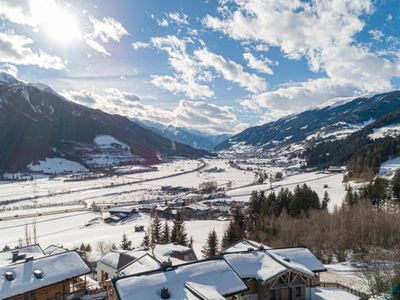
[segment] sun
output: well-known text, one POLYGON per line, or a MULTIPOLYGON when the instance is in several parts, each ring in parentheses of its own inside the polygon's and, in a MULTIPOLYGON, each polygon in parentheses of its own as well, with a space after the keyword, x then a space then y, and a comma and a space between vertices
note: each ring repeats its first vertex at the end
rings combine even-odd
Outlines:
POLYGON ((65 43, 70 43, 74 41, 79 40, 80 36, 80 32, 78 22, 76 18, 65 9, 61 7, 54 7, 46 13, 46 18, 43 24, 43 28, 47 35, 58 42, 65 43))

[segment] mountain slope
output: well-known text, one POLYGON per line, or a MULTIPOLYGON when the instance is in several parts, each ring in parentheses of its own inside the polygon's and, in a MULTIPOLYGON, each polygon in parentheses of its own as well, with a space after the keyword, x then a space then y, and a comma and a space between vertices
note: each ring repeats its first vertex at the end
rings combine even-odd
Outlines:
POLYGON ((307 141, 317 143, 328 138, 335 140, 345 138, 347 135, 360 129, 369 123, 389 113, 400 109, 400 91, 385 93, 359 97, 322 107, 312 109, 293 115, 259 126, 249 128, 216 146, 215 150, 224 150, 241 143, 269 149, 278 146, 282 146, 298 142, 307 141))
POLYGON ((169 139, 186 144, 198 149, 204 149, 202 150, 212 151, 216 145, 222 142, 230 137, 228 134, 212 135, 197 131, 197 130, 188 129, 180 127, 176 127, 171 125, 167 126, 156 122, 147 121, 143 120, 134 120, 143 126, 156 132, 169 139))
POLYGON ((350 172, 351 177, 370 179, 377 173, 381 164, 385 161, 400 154, 400 110, 386 115, 360 130, 352 134, 343 140, 332 142, 327 141, 318 144, 308 150, 305 154, 308 166, 313 167, 324 167, 332 165, 343 165, 347 164, 347 168, 350 172))
POLYGON ((179 156, 195 158, 209 154, 205 151, 198 150, 186 145, 172 141, 131 121, 125 117, 109 114, 68 101, 49 88, 41 85, 30 85, 17 80, 9 75, 1 73, 0 81, 0 171, 14 171, 24 169, 28 163, 47 157, 61 156, 78 162, 86 166, 88 165, 87 157, 90 155, 108 159, 109 152, 116 151, 125 155, 126 150, 132 154, 124 161, 147 163, 156 163, 160 161, 160 156, 179 156), (110 151, 103 153, 100 146, 95 143, 96 136, 108 136, 121 143, 110 142, 110 151))

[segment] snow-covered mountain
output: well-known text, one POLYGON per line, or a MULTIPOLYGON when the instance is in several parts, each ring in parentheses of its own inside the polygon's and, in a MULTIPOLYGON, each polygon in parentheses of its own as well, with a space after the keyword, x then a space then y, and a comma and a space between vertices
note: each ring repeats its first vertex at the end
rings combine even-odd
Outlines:
POLYGON ((20 81, 5 73, 0 73, 0 171, 14 171, 24 169, 30 164, 34 166, 37 161, 49 158, 63 158, 76 162, 89 169, 107 165, 133 163, 157 163, 164 156, 200 157, 209 153, 168 139, 135 123, 123 116, 113 115, 68 101, 49 87, 41 84, 31 84, 20 81))
POLYGON ((198 131, 197 130, 180 127, 176 127, 171 125, 166 125, 156 122, 145 120, 133 120, 147 128, 156 132, 169 139, 186 144, 198 149, 204 149, 202 150, 212 151, 216 145, 222 142, 231 136, 227 134, 213 135, 198 131))
POLYGON ((354 98, 342 99, 339 101, 330 101, 325 106, 315 108, 291 115, 263 125, 249 128, 223 142, 216 146, 215 150, 238 149, 242 149, 247 148, 251 149, 264 150, 301 143, 305 146, 318 144, 323 141, 330 141, 341 140, 353 133, 358 131, 379 118, 387 114, 400 109, 400 91, 378 94, 372 94, 354 98))

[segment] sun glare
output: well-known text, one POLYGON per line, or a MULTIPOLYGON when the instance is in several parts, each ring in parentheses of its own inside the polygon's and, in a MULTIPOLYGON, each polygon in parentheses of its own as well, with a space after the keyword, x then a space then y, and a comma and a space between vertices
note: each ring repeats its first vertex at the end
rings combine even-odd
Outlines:
POLYGON ((64 9, 60 7, 52 8, 48 13, 45 21, 43 25, 44 27, 44 31, 53 39, 59 42, 65 43, 69 43, 79 39, 80 35, 79 29, 78 22, 74 16, 64 9))

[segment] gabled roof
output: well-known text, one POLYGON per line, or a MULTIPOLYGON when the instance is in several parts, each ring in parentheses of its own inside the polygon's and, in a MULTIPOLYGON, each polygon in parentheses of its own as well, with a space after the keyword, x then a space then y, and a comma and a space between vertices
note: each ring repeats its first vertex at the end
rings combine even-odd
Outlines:
POLYGON ((145 250, 131 251, 127 251, 113 250, 103 256, 100 260, 102 263, 116 270, 118 270, 125 266, 139 257, 143 256, 146 252, 145 250))
MULTIPOLYGON (((159 270, 118 278, 113 280, 113 284, 117 292, 118 298, 123 300, 138 299, 161 299, 161 288, 168 288, 170 300, 199 299, 193 292, 196 291, 208 294, 213 293, 222 296, 227 296, 247 290, 246 286, 240 278, 224 259, 219 258, 217 259, 203 260, 171 267, 166 270, 159 270)), ((202 298, 205 299, 214 299, 212 298, 202 298)))
POLYGON ((118 269, 118 273, 122 276, 133 275, 131 274, 141 273, 153 270, 159 269, 161 266, 162 262, 149 253, 147 252, 142 256, 123 267, 119 270, 118 269))
POLYGON ((67 249, 64 248, 60 246, 55 245, 51 245, 49 246, 43 250, 44 254, 49 255, 56 254, 60 253, 67 252, 67 249))
POLYGON ((13 262, 12 261, 12 252, 17 251, 18 251, 19 255, 26 255, 26 257, 31 257, 38 258, 44 256, 45 254, 42 249, 38 244, 34 244, 34 245, 27 246, 19 248, 4 251, 0 252, 0 267, 3 266, 14 263, 15 263, 19 261, 13 262))
POLYGON ((243 279, 248 279, 250 278, 263 281, 267 281, 275 277, 285 273, 289 270, 291 270, 307 277, 313 277, 315 276, 314 272, 310 270, 306 267, 289 260, 286 258, 276 255, 274 256, 269 253, 269 250, 254 250, 256 251, 241 252, 224 254, 224 258, 239 275, 243 279))
POLYGON ((258 248, 262 247, 265 249, 270 249, 270 248, 262 244, 255 241, 249 240, 244 238, 226 248, 222 251, 223 254, 228 253, 233 253, 243 251, 248 251, 250 247, 251 248, 255 250, 260 249, 258 248))
POLYGON ((198 283, 190 282, 185 282, 185 287, 199 299, 202 300, 225 300, 225 297, 224 297, 216 290, 214 286, 204 285, 198 283))
POLYGON ((267 250, 272 256, 288 258, 293 262, 302 265, 306 267, 310 270, 314 272, 322 272, 327 271, 323 264, 317 258, 308 248, 304 247, 295 247, 291 248, 280 248, 267 250))
POLYGON ((4 274, 11 271, 14 275, 14 279, 10 282, 3 276, 0 277, 0 299, 3 299, 21 294, 66 280, 90 273, 90 269, 82 259, 77 252, 73 251, 42 257, 28 261, 26 261, 0 267, 0 274, 4 274), (43 278, 39 279, 36 278, 32 272, 39 270, 43 273, 43 278))
POLYGON ((263 281, 267 281, 286 272, 287 268, 275 260, 263 251, 253 251, 245 253, 243 252, 239 253, 225 254, 224 258, 242 279, 247 279, 251 278, 263 281))

